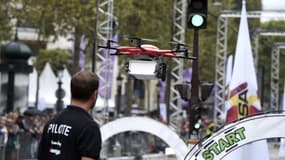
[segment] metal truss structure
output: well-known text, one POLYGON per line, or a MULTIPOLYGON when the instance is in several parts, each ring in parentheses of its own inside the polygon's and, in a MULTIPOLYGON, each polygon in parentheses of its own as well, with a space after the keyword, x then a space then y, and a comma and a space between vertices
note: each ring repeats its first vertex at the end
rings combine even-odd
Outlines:
MULTIPOLYGON (((271 94, 270 101, 270 106, 267 108, 266 109, 263 105, 263 109, 272 110, 277 110, 279 106, 279 99, 278 95, 279 91, 279 82, 280 58, 279 60, 280 55, 279 50, 283 47, 285 47, 285 46, 282 46, 282 43, 275 43, 275 44, 272 49, 271 58, 271 70, 270 89, 270 96, 271 94)), ((255 62, 255 67, 257 71, 258 61, 258 51, 259 37, 262 36, 285 36, 285 31, 277 31, 261 30, 257 30, 253 37, 253 54, 255 62)))
POLYGON ((279 42, 278 43, 274 43, 274 44, 271 55, 271 70, 270 91, 270 104, 271 110, 275 110, 275 111, 280 109, 279 106, 279 79, 280 61, 280 49, 284 49, 285 47, 285 43, 279 42))
POLYGON ((227 48, 227 44, 228 22, 228 18, 219 15, 218 20, 217 36, 216 53, 216 63, 215 82, 215 89, 214 87, 215 93, 215 103, 213 119, 215 124, 221 123, 218 118, 219 118, 218 115, 222 117, 224 117, 225 112, 224 114, 225 93, 225 68, 226 64, 227 48))
MULTIPOLYGON (((216 64, 215 85, 215 99, 214 114, 213 116, 215 124, 222 124, 224 123, 225 111, 225 80, 226 66, 227 50, 227 46, 228 38, 227 40, 228 26, 228 19, 231 18, 240 18, 241 12, 239 11, 222 11, 218 18, 217 29, 216 60, 216 64)), ((258 18, 263 17, 262 13, 273 13, 269 11, 250 11, 248 12, 247 13, 247 17, 250 18, 258 18)), ((253 53, 254 61, 257 62, 258 55, 257 54, 257 49, 258 45, 257 44, 254 48, 253 53)), ((279 13, 281 14, 277 14, 281 17, 274 17, 277 18, 284 18, 284 12, 279 13)), ((272 17, 272 14, 268 14, 267 17, 272 17)), ((257 66, 257 63, 254 64, 257 66)), ((258 39, 257 42, 258 44, 258 39)))
MULTIPOLYGON (((225 65, 227 53, 227 48, 228 18, 240 18, 240 11, 224 11, 218 16, 217 35, 216 62, 215 89, 215 98, 214 121, 217 125, 224 121, 219 117, 223 117, 225 114, 224 106, 225 100, 225 65)), ((114 18, 113 13, 113 0, 99 0, 98 9, 97 34, 97 45, 105 45, 108 39, 111 39, 113 31, 113 22, 114 18)), ((181 116, 182 110, 180 102, 179 104, 180 96, 178 90, 174 86, 182 82, 183 60, 181 59, 173 59, 174 63, 171 73, 172 81, 170 91, 170 107, 174 112, 170 116, 170 125, 177 129, 178 126, 177 121, 181 116)), ((179 43, 184 43, 185 41, 186 16, 187 2, 186 0, 174 0, 173 23, 174 31, 172 36, 172 40, 179 43)), ((105 54, 102 49, 97 49, 96 62, 97 73, 101 81, 101 89, 108 89, 108 73, 103 76, 98 73, 105 72, 109 73, 110 58, 109 54, 105 54)), ((272 62, 271 84, 272 88, 271 93, 278 96, 279 87, 273 81, 277 76, 279 80, 279 53, 280 45, 274 48, 272 55, 274 58, 272 62)), ((256 67, 257 66, 258 52, 258 43, 259 37, 255 35, 253 53, 256 67)), ((260 18, 262 11, 253 11, 248 13, 248 18, 260 18)), ((279 36, 285 33, 275 32, 270 33, 261 31, 257 35, 270 36, 279 36)), ((277 108, 278 102, 278 98, 271 101, 271 106, 277 108)), ((108 99, 105 97, 105 105, 108 106, 108 99)))
MULTIPOLYGON (((97 45, 106 45, 107 41, 107 40, 112 38, 113 28, 113 23, 114 19, 113 12, 113 0, 97 0, 97 18, 96 29, 97 45)), ((98 68, 95 70, 100 80, 100 84, 99 93, 101 89, 105 91, 104 92, 108 93, 111 87, 109 81, 111 81, 109 75, 112 71, 110 65, 110 56, 103 48, 102 50, 101 48, 97 50, 96 55, 96 66, 94 67, 98 68)), ((106 95, 105 93, 104 101, 104 105, 108 110, 108 100, 107 93, 106 95)))
MULTIPOLYGON (((97 32, 97 45, 106 45, 107 40, 111 38, 113 30, 113 26, 112 26, 114 18, 113 11, 113 0, 99 0, 98 8, 98 12, 97 29, 96 34, 97 32)), ((181 118, 182 109, 180 103, 179 104, 180 96, 178 90, 173 87, 177 84, 182 82, 183 60, 181 59, 173 59, 174 65, 171 71, 172 82, 170 91, 171 93, 170 102, 170 106, 173 111, 170 117, 170 123, 173 128, 178 129, 179 127, 179 118, 181 118)), ((173 29, 174 31, 172 37, 172 41, 179 43, 185 43, 186 18, 187 0, 175 0, 173 6, 174 10, 173 11, 173 29)), ((109 79, 108 74, 103 75, 99 73, 105 72, 103 73, 108 73, 110 68, 110 58, 109 54, 105 54, 102 49, 98 49, 96 55, 96 66, 97 70, 96 70, 101 82, 100 86, 102 87, 99 89, 106 89, 109 87, 108 84, 109 79)), ((109 99, 105 98, 105 104, 108 108, 108 100, 109 99)))
MULTIPOLYGON (((173 111, 170 115, 169 119, 170 125, 176 129, 176 130, 180 128, 179 126, 180 126, 179 120, 181 117, 182 110, 181 105, 179 102, 181 98, 178 91, 175 87, 176 84, 182 83, 183 79, 182 75, 183 69, 183 59, 177 59, 173 58, 173 62, 174 64, 172 68, 171 73, 172 82, 170 88, 170 107, 173 111)), ((186 18, 187 1, 185 0, 174 0, 173 3, 173 28, 172 41, 179 43, 183 43, 185 42, 186 18)))
MULTIPOLYGON (((114 18, 113 13, 113 0, 98 0, 98 15, 96 35, 97 37, 97 45, 106 45, 107 40, 111 38, 113 30, 113 26, 112 26, 114 18)), ((170 116, 170 123, 173 128, 178 129, 179 127, 178 120, 181 116, 182 109, 180 103, 179 104, 180 96, 178 90, 173 87, 177 84, 182 82, 183 60, 181 59, 173 59, 174 63, 171 73, 172 80, 170 92, 171 92, 170 102, 170 106, 173 112, 170 116)), ((187 0, 174 0, 173 9, 174 7, 173 14, 173 29, 174 31, 172 37, 172 41, 179 43, 185 43, 186 14, 187 0)), ((101 85, 100 83, 101 89, 105 89, 109 88, 108 83, 109 79, 108 74, 103 75, 99 73, 105 72, 103 73, 108 73, 110 68, 110 58, 109 54, 105 54, 102 49, 98 49, 96 55, 96 71, 100 79, 101 85)), ((108 100, 109 99, 105 98, 105 104, 108 108, 108 100)))
POLYGON ((253 49, 252 47, 253 52, 253 56, 255 61, 255 67, 257 71, 258 61, 258 54, 259 40, 260 36, 285 36, 285 31, 265 30, 257 30, 253 35, 253 49))

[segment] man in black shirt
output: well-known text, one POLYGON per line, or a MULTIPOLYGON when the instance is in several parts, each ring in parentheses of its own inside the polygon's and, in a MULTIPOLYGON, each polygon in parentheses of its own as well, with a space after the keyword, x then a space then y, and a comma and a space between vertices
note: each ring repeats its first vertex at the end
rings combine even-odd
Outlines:
POLYGON ((72 77, 71 82, 71 104, 66 107, 63 111, 58 114, 51 120, 45 125, 40 143, 39 142, 38 155, 38 159, 41 160, 99 160, 101 147, 101 135, 100 130, 98 125, 88 113, 88 111, 92 110, 96 102, 99 83, 98 77, 94 73, 86 71, 82 71, 77 73, 72 77))

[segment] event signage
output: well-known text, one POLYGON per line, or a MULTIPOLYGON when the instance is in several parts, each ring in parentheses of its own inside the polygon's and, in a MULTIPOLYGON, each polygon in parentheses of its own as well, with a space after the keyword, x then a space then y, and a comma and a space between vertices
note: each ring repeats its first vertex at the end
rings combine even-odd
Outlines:
POLYGON ((285 137, 285 113, 284 112, 280 113, 274 113, 262 114, 245 118, 241 120, 233 122, 225 126, 218 131, 207 139, 201 142, 192 148, 188 153, 185 158, 185 160, 219 160, 231 154, 231 152, 246 144, 249 144, 253 142, 271 138, 281 138, 285 137))
POLYGON ((240 141, 244 140, 246 137, 244 133, 246 128, 242 127, 225 134, 225 136, 221 138, 216 141, 213 141, 206 150, 202 152, 202 155, 205 160, 213 160, 215 155, 218 155, 224 151, 233 147, 240 141))

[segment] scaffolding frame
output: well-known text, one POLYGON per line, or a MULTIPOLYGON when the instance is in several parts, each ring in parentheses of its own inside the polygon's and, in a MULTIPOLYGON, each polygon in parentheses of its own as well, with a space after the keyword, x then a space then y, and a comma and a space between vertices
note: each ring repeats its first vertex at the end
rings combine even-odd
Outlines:
POLYGON ((254 61, 256 62, 254 62, 256 70, 257 70, 258 64, 258 60, 259 56, 258 56, 259 40, 260 36, 285 36, 285 31, 271 30, 262 30, 260 29, 256 31, 253 35, 253 53, 254 61))
MULTIPOLYGON (((215 70, 216 68, 215 81, 215 96, 214 111, 213 120, 215 124, 220 125, 224 123, 224 118, 226 117, 225 104, 225 78, 226 68, 227 48, 227 44, 228 38, 227 40, 228 26, 228 19, 231 18, 240 18, 241 14, 241 12, 239 11, 235 11, 228 10, 221 12, 221 13, 218 18, 217 28, 216 55, 216 65, 215 70)), ((248 11, 247 14, 247 18, 255 18, 268 17, 272 17, 272 14, 262 15, 262 13, 276 13, 276 11, 272 12, 273 11, 248 11)), ((255 66, 257 66, 258 54, 258 48, 257 42, 258 44, 258 38, 255 42, 255 46, 256 45, 253 49, 253 56, 255 64, 255 66)), ((274 17, 277 18, 284 18, 284 12, 280 11, 278 15, 280 17, 274 17)))
MULTIPOLYGON (((97 45, 106 45, 108 40, 112 38, 113 32, 113 22, 115 19, 113 13, 113 0, 97 0, 97 13, 96 34, 97 40, 96 38, 97 45)), ((100 90, 104 90, 107 92, 111 89, 110 86, 109 82, 112 81, 109 76, 109 73, 113 71, 111 71, 110 62, 110 54, 105 52, 107 51, 102 48, 98 48, 96 51, 96 62, 94 67, 98 69, 94 69, 98 76, 100 81, 100 86, 99 91, 100 93, 100 90), (101 74, 101 73, 105 73, 106 74, 101 74)), ((108 119, 108 107, 109 107, 107 94, 105 94, 103 98, 104 98, 104 107, 106 110, 104 114, 105 118, 108 119)))
MULTIPOLYGON (((178 84, 182 83, 183 79, 182 75, 183 69, 183 63, 184 63, 183 59, 179 59, 173 58, 173 67, 171 70, 171 78, 172 82, 170 88, 170 100, 169 104, 170 110, 173 110, 169 117, 169 123, 171 127, 175 128, 175 130, 179 131, 180 125, 181 114, 183 111, 181 106, 180 99, 181 99, 178 90, 174 87, 178 84)), ((185 0, 174 0, 173 3, 173 27, 172 40, 176 43, 184 44, 185 43, 186 23, 186 19, 187 1, 185 0)))
POLYGON ((285 49, 285 43, 283 42, 275 42, 271 54, 271 71, 270 88, 270 105, 271 109, 275 111, 280 109, 279 104, 279 82, 280 60, 280 49, 285 49))

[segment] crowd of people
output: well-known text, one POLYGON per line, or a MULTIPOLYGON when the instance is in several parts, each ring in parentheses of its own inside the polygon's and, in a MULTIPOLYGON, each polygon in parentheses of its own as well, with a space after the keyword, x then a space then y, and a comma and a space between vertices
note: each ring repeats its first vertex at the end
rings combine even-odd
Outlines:
MULTIPOLYGON (((23 157, 31 159, 36 158, 38 142, 43 131, 44 124, 50 119, 54 116, 53 110, 49 109, 41 112, 33 108, 28 108, 25 112, 21 113, 22 112, 11 112, 4 115, 0 117, 0 155, 1 155, 0 159, 6 160, 18 160, 17 156, 23 157)), ((203 120, 201 126, 202 126, 201 130, 205 135, 212 134, 208 131, 211 123, 207 121, 203 120)), ((181 136, 186 136, 188 132, 188 125, 189 125, 186 119, 181 126, 181 136)), ((205 117, 201 118, 205 120, 205 117)))
POLYGON ((1 148, 0 153, 1 157, 0 159, 7 160, 18 160, 19 157, 28 159, 36 158, 37 147, 43 128, 44 124, 53 116, 53 112, 48 109, 42 112, 37 110, 33 108, 29 108, 24 112, 10 112, 0 117, 0 144, 1 148))

